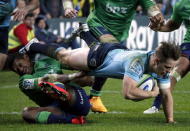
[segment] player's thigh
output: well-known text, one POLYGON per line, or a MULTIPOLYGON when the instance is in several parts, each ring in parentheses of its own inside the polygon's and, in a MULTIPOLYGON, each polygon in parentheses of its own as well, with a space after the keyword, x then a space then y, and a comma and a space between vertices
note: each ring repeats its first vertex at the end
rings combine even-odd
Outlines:
POLYGON ((87 64, 87 60, 89 49, 90 48, 81 48, 77 49, 68 51, 65 52, 65 57, 61 58, 61 62, 75 69, 84 70, 88 69, 87 64))
POLYGON ((111 32, 110 32, 106 29, 105 28, 100 26, 101 27, 90 27, 90 29, 94 36, 102 43, 119 43, 119 41, 113 36, 111 32))

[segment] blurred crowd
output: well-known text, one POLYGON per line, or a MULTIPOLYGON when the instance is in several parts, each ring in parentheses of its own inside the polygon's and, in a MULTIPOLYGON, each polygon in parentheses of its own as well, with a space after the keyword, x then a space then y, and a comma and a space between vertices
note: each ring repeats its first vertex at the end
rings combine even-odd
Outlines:
MULTIPOLYGON (((40 0, 40 8, 36 9, 33 13, 37 16, 38 15, 43 15, 47 17, 48 19, 55 18, 63 18, 64 11, 62 3, 62 0, 40 0)), ((78 9, 80 9, 78 13, 78 16, 81 17, 87 17, 92 9, 93 9, 93 0, 73 0, 74 7, 78 9)), ((17 8, 22 8, 31 0, 17 0, 17 8)))
MULTIPOLYGON (((42 15, 47 16, 45 17, 49 19, 54 18, 63 18, 64 11, 62 3, 62 0, 40 0, 40 8, 36 9, 33 13, 37 16, 38 15, 42 15)), ((93 1, 95 0, 73 0, 74 7, 78 9, 80 9, 78 15, 80 17, 87 17, 94 6, 93 1)), ((172 8, 174 5, 178 0, 155 0, 155 1, 160 9, 164 15, 170 15, 172 12, 172 8)), ((22 8, 31 0, 17 0, 17 8, 22 8)), ((144 12, 142 9, 142 7, 138 6, 137 10, 138 14, 144 14, 144 12)))
MULTIPOLYGON (((62 0, 40 0, 40 7, 31 13, 27 15, 26 16, 24 20, 16 25, 12 28, 10 29, 9 36, 9 53, 11 53, 17 51, 23 46, 27 44, 31 39, 35 37, 39 40, 40 40, 41 44, 49 43, 52 44, 60 44, 66 48, 72 47, 71 48, 71 49, 80 48, 79 44, 75 41, 72 42, 68 44, 64 44, 64 39, 57 35, 54 35, 49 28, 47 21, 48 19, 57 18, 64 18, 64 11, 62 3, 62 0)), ((78 17, 87 17, 94 6, 93 1, 94 0, 73 0, 74 7, 79 10, 78 15, 78 17)), ((164 15, 171 15, 173 5, 179 0, 155 0, 158 6, 164 15)), ((30 0, 17 0, 17 8, 21 8, 25 7, 30 0)), ((137 15, 144 15, 145 13, 142 9, 142 7, 138 5, 137 10, 137 15)))

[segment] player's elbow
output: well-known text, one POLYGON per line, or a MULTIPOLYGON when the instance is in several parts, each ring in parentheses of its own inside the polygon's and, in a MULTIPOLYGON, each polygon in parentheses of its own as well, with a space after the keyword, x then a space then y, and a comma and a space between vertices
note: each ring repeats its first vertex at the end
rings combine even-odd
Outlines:
POLYGON ((131 100, 135 98, 133 96, 129 91, 124 93, 124 98, 127 99, 131 100))

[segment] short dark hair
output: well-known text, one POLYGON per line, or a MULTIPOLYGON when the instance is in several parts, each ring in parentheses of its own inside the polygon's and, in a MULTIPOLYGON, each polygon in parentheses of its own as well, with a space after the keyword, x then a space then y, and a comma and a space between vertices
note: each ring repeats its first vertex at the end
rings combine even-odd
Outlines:
POLYGON ((161 42, 161 46, 159 46, 156 50, 156 54, 160 59, 161 62, 164 62, 168 59, 178 60, 181 54, 181 51, 179 45, 178 45, 174 42, 161 42))
POLYGON ((14 71, 13 68, 13 63, 14 63, 16 59, 23 59, 24 57, 24 55, 17 52, 15 53, 8 54, 8 56, 6 61, 5 68, 6 70, 10 70, 14 71))

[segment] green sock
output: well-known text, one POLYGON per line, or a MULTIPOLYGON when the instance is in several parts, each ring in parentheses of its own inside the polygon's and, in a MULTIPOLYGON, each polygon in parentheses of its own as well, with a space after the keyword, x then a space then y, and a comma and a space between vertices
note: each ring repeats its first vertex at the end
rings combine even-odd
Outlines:
POLYGON ((51 112, 46 111, 43 111, 39 112, 36 116, 36 120, 35 118, 36 123, 45 124, 46 124, 51 113, 51 112))
POLYGON ((90 90, 90 95, 93 96, 101 96, 101 91, 97 91, 93 89, 90 90))

